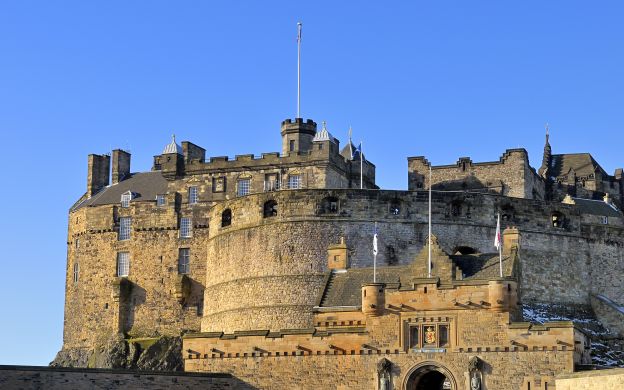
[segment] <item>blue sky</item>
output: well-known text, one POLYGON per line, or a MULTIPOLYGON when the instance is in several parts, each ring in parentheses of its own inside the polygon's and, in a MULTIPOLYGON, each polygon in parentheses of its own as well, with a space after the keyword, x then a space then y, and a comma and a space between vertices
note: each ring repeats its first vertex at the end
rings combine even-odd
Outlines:
POLYGON ((85 191, 87 155, 123 148, 132 150, 132 171, 149 170, 153 155, 160 153, 172 134, 205 147, 209 156, 280 151, 279 123, 296 113, 296 22, 303 21, 302 116, 327 123, 329 130, 345 144, 348 126, 353 126, 354 141, 363 140, 366 156, 377 165, 377 184, 386 189, 407 188, 406 156, 425 155, 435 164, 453 163, 462 155, 477 161, 497 160, 506 148, 526 147, 534 166, 540 165, 545 123, 550 123, 554 153, 591 152, 609 173, 623 165, 624 108, 624 6, 621 2, 551 1, 440 1, 378 2, 140 1, 5 1, 0 4, 0 135, 3 145, 2 161, 2 281, 0 285, 0 364, 47 365, 62 344, 67 208, 85 191))

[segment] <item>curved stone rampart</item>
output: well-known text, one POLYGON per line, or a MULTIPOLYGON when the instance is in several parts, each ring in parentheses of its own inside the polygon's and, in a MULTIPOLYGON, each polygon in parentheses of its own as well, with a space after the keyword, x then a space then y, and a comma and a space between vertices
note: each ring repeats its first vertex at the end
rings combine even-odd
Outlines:
MULTIPOLYGON (((379 234, 378 265, 409 264, 424 245, 427 234, 427 192, 363 190, 295 190, 251 195, 223 202, 213 207, 209 213, 210 226, 207 252, 206 283, 202 331, 234 331, 238 330, 299 328, 312 326, 312 308, 317 302, 323 282, 323 273, 327 271, 327 247, 345 237, 348 247, 351 267, 372 266, 372 230, 376 221, 379 234), (231 225, 222 226, 222 214, 227 208, 231 213, 231 225), (270 201, 276 202, 276 213, 267 214, 264 205, 270 201)), ((608 235, 585 237, 581 216, 577 208, 570 205, 484 194, 446 193, 433 193, 433 230, 443 248, 450 254, 466 246, 478 252, 495 252, 493 245, 497 212, 503 216, 503 226, 517 226, 521 232, 520 271, 523 282, 520 289, 521 299, 541 301, 587 303, 592 286, 601 283, 601 276, 591 270, 592 260, 603 259, 605 253, 592 253, 589 241, 605 241, 608 235), (553 227, 552 217, 556 213, 562 220, 559 226, 553 227)), ((621 227, 609 227, 609 243, 602 252, 616 252, 624 239, 621 227)))

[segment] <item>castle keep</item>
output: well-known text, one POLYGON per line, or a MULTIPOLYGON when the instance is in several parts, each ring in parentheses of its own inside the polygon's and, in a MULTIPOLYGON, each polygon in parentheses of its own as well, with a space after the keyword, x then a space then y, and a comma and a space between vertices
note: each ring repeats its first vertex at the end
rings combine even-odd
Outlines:
POLYGON ((134 367, 145 341, 164 336, 182 337, 182 347, 176 352, 184 362, 184 371, 231 373, 252 388, 486 389, 554 389, 555 377, 592 363, 590 333, 570 321, 529 323, 526 308, 532 305, 558 305, 589 310, 613 335, 622 335, 624 219, 622 213, 624 190, 621 168, 610 177, 590 154, 553 154, 547 134, 542 165, 534 170, 524 149, 507 149, 498 161, 476 163, 466 156, 453 165, 432 166, 425 157, 408 157, 408 191, 380 190, 375 183, 375 167, 349 142, 342 148, 323 123, 319 130, 315 122, 298 118, 281 122, 282 153, 207 158, 203 147, 173 139, 155 158, 151 172, 132 173, 129 152, 115 149, 110 155, 89 155, 86 193, 71 207, 69 214, 64 341, 58 364, 92 367, 101 348, 115 338, 128 346, 124 367, 134 367), (498 213, 503 224, 502 277, 499 273, 499 256, 493 246, 498 213), (379 232, 377 269, 373 272, 372 237, 375 222, 379 232), (432 237, 428 238, 428 189, 432 189, 432 237), (428 252, 432 252, 432 273, 428 274, 428 252))

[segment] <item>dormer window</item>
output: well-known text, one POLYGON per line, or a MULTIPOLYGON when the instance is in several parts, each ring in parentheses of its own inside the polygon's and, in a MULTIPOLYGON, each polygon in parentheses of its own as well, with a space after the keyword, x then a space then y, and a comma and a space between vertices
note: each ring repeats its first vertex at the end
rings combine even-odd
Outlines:
POLYGON ((197 204, 198 202, 198 188, 195 186, 193 186, 188 188, 188 203, 191 204, 197 204))
POLYGON ((165 194, 158 194, 156 197, 156 206, 165 206, 166 204, 166 198, 165 194))
POLYGON ((130 203, 130 202, 132 199, 132 192, 128 191, 121 195, 121 207, 125 208, 129 207, 130 203))

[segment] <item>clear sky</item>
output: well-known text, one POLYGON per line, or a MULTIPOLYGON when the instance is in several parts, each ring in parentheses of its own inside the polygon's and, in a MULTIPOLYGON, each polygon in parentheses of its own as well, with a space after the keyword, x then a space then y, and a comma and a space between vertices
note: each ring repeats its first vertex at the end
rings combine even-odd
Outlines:
POLYGON ((345 144, 348 126, 352 126, 354 142, 364 141, 364 152, 377 167, 377 184, 386 189, 407 188, 406 156, 426 155, 434 164, 452 164, 462 155, 477 161, 497 160, 507 148, 526 147, 534 167, 541 163, 545 123, 550 122, 553 153, 591 152, 609 173, 623 165, 624 108, 624 5, 619 1, 386 1, 382 2, 344 1, 51 1, 7 0, 0 2, 0 121, 3 217, 1 222, 2 270, 0 288, 0 364, 47 364, 62 345, 67 210, 86 190, 87 155, 121 148, 132 150, 132 171, 150 170, 152 156, 160 153, 174 131, 179 141, 188 140, 205 147, 209 156, 280 151, 279 122, 296 114, 296 22, 303 21, 302 116, 327 123, 329 131, 345 144))

